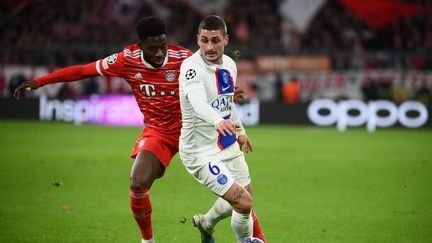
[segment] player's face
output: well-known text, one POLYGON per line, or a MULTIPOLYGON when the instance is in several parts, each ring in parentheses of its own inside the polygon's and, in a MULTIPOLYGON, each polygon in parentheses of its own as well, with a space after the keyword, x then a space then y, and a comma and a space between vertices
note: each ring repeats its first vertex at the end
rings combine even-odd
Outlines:
POLYGON ((197 36, 197 41, 200 48, 200 52, 202 57, 207 61, 212 63, 221 64, 222 62, 222 57, 224 52, 224 48, 228 43, 228 35, 223 33, 221 30, 211 30, 201 29, 200 33, 197 36))
POLYGON ((151 37, 147 37, 145 40, 140 43, 141 48, 143 52, 145 61, 150 64, 154 67, 161 67, 164 61, 165 57, 167 53, 167 40, 165 35, 161 35, 159 36, 151 37))

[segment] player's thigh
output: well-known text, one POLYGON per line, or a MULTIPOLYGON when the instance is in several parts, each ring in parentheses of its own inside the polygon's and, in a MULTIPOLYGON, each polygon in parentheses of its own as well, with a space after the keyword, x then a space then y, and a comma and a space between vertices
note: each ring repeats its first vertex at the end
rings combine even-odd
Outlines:
POLYGON ((227 192, 222 196, 222 198, 229 202, 234 209, 238 212, 243 213, 249 213, 252 207, 252 198, 248 191, 242 186, 236 182, 234 182, 227 192))
POLYGON ((245 186, 244 187, 249 193, 253 198, 253 191, 251 183, 250 183, 245 186))
POLYGON ((150 151, 144 150, 139 152, 138 152, 131 170, 131 187, 136 188, 150 188, 155 179, 159 177, 163 172, 165 168, 158 158, 150 151))

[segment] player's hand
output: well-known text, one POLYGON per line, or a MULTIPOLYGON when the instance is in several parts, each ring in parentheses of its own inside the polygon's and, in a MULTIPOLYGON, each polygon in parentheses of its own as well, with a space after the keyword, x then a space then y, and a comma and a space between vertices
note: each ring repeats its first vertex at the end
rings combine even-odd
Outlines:
POLYGON ((246 98, 245 93, 244 95, 244 90, 238 88, 240 87, 236 85, 235 88, 234 95, 233 100, 234 98, 234 102, 239 101, 245 100, 246 98))
POLYGON ((238 143, 239 143, 240 147, 241 150, 247 153, 253 151, 251 143, 247 135, 239 135, 237 139, 238 143))
POLYGON ((35 90, 41 86, 35 81, 33 80, 29 80, 31 81, 27 81, 18 86, 14 91, 14 97, 18 100, 23 96, 25 92, 35 90))
POLYGON ((218 131, 224 136, 230 135, 230 136, 235 134, 236 133, 236 129, 240 127, 241 126, 234 123, 234 122, 228 119, 220 122, 218 127, 218 131))

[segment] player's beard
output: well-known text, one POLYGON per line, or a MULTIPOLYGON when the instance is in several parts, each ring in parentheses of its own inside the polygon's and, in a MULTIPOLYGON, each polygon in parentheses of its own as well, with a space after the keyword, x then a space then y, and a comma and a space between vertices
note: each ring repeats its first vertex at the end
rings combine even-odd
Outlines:
POLYGON ((207 60, 209 62, 219 64, 221 62, 221 58, 222 54, 221 56, 218 52, 206 52, 204 56, 205 60, 207 60))
POLYGON ((144 58, 146 62, 150 64, 151 66, 155 68, 159 68, 163 65, 164 59, 163 57, 160 62, 155 62, 155 60, 154 59, 150 60, 146 60, 146 58, 144 58))
POLYGON ((158 68, 162 67, 163 62, 159 64, 157 64, 153 62, 151 63, 150 63, 154 68, 158 68))

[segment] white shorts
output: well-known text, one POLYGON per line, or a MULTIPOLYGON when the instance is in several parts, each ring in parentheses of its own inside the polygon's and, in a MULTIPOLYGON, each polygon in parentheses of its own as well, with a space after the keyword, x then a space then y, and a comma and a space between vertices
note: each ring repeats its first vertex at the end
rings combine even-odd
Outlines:
POLYGON ((189 158, 186 156, 181 156, 184 164, 189 173, 200 183, 208 188, 217 195, 222 196, 227 192, 234 182, 236 182, 242 186, 248 185, 251 181, 248 167, 243 154, 239 148, 238 144, 234 143, 233 145, 223 150, 212 156, 205 156, 197 158, 189 158), (187 166, 192 165, 194 166, 187 166))

